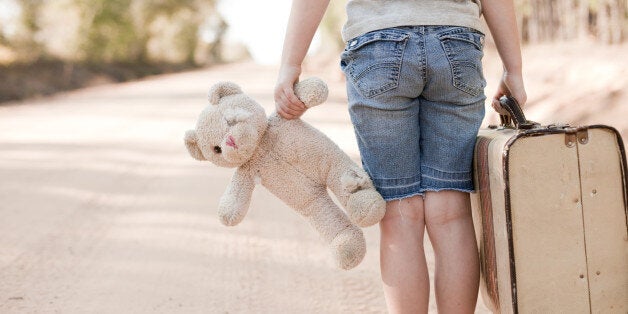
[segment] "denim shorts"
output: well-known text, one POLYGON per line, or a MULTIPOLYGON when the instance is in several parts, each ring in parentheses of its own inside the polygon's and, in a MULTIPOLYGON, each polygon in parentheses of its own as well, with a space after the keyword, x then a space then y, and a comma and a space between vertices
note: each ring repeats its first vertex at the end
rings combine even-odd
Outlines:
POLYGON ((406 26, 373 31, 349 40, 341 57, 341 67, 346 75, 350 115, 355 131, 364 169, 369 173, 377 189, 387 201, 417 195, 423 195, 427 191, 454 190, 473 192, 472 160, 476 137, 485 113, 484 104, 486 98, 484 94, 485 81, 481 64, 484 34, 470 28, 449 26, 406 26))

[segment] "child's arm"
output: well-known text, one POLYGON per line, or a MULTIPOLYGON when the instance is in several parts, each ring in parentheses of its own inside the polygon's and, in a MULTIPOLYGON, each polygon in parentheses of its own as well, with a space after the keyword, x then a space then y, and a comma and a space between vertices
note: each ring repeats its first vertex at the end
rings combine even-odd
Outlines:
POLYGON ((525 91, 522 74, 522 60, 519 36, 514 7, 513 0, 482 0, 483 14, 494 40, 504 68, 504 72, 498 89, 492 101, 492 105, 495 110, 503 114, 506 114, 505 110, 501 108, 498 101, 501 96, 506 95, 513 96, 522 107, 528 99, 525 91))
POLYGON ((294 0, 293 2, 284 42, 283 50, 280 68, 274 94, 277 112, 283 117, 287 119, 292 119, 297 118, 303 114, 307 108, 294 94, 294 85, 298 80, 301 70, 301 65, 306 55, 314 35, 320 23, 330 0, 294 0))

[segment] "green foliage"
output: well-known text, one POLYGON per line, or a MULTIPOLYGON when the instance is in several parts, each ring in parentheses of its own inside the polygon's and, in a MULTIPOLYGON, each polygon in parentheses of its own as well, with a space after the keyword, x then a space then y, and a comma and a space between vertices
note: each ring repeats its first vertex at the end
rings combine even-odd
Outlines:
POLYGON ((173 0, 159 0, 157 1, 135 1, 134 11, 140 35, 145 48, 150 46, 161 52, 161 58, 174 60, 187 63, 195 63, 195 52, 199 45, 199 29, 206 19, 213 14, 216 14, 214 1, 188 0, 177 1, 173 0), (159 38, 157 42, 153 39, 159 38))
POLYGON ((82 20, 80 33, 84 34, 81 45, 85 60, 92 62, 102 62, 143 61, 142 48, 137 45, 139 39, 130 10, 131 0, 77 0, 76 3, 79 6, 82 20))
POLYGON ((40 8, 43 2, 42 0, 20 0, 19 2, 21 6, 22 10, 22 22, 26 29, 32 33, 35 33, 39 29, 38 20, 38 16, 40 12, 40 8))
POLYGON ((113 62, 134 63, 163 62, 192 64, 196 62, 196 52, 202 44, 199 40, 199 28, 211 17, 217 15, 214 0, 159 0, 155 1, 145 0, 55 0, 47 2, 40 0, 12 0, 19 8, 20 19, 14 25, 17 30, 8 37, 6 32, 0 32, 0 44, 9 48, 18 56, 21 62, 28 62, 47 55, 49 47, 55 47, 57 52, 49 57, 60 57, 74 61, 87 61, 91 63, 109 63, 113 62), (54 35, 63 34, 63 40, 67 41, 66 53, 59 53, 59 48, 64 49, 54 35), (65 6, 67 10, 58 10, 65 6), (71 23, 63 24, 66 20, 71 23))
POLYGON ((189 69, 199 64, 220 61, 216 52, 224 34, 225 23, 217 12, 214 0, 49 0, 0 0, 0 7, 6 3, 13 15, 3 14, 0 23, 0 102, 4 101, 54 93, 58 91, 88 86, 94 82, 131 80, 146 76, 189 69), (200 38, 201 29, 205 34, 213 32, 213 43, 203 42, 200 38))
POLYGON ((25 60, 38 60, 44 52, 43 45, 37 40, 36 33, 40 30, 39 19, 43 2, 42 0, 20 0, 16 2, 21 9, 19 18, 20 24, 16 29, 17 35, 11 38, 2 37, 2 43, 12 47, 15 51, 15 53, 25 60))

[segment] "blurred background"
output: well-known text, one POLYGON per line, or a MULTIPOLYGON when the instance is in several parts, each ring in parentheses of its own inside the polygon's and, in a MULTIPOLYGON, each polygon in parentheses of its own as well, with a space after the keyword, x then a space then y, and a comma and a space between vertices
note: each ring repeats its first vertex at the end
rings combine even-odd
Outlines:
MULTIPOLYGON (((267 65, 277 64, 290 6, 290 0, 276 0, 271 4, 248 0, 162 0, 154 1, 134 0, 0 0, 0 102, 54 93, 58 91, 105 83, 131 80, 150 75, 180 71, 220 64, 247 61, 267 65)), ((528 112, 542 122, 550 118, 572 123, 588 123, 628 114, 625 108, 627 82, 628 54, 625 43, 628 36, 628 0, 515 0, 519 27, 524 46, 524 63, 530 99, 528 112), (575 109, 576 104, 589 104, 575 109)), ((344 9, 347 0, 332 1, 315 38, 305 65, 313 69, 323 69, 337 73, 337 77, 342 78, 338 68, 338 57, 343 48, 340 31, 345 18, 344 9)), ((502 70, 489 35, 486 46, 485 71, 489 85, 487 91, 489 95, 502 70)), ((626 126, 619 126, 625 134, 626 126)))
MULTIPOLYGON (((163 71, 171 71, 228 62, 250 59, 263 63, 277 62, 290 4, 289 0, 275 0, 272 4, 243 0, 160 0, 156 1, 132 0, 0 0, 0 63, 3 75, 3 83, 0 101, 26 96, 38 90, 42 93, 51 92, 40 86, 31 86, 29 91, 19 91, 19 87, 7 83, 13 81, 8 72, 15 76, 37 67, 39 76, 51 72, 62 71, 66 88, 79 84, 80 78, 98 73, 115 80, 122 80, 163 71)), ((627 38, 627 0, 515 0, 521 36, 527 46, 559 42, 586 42, 588 51, 603 49, 610 45, 621 45, 627 38)), ((314 44, 313 54, 337 55, 343 47, 339 32, 344 20, 345 0, 331 2, 314 44)), ((617 59, 625 59, 626 55, 617 55, 617 59)))

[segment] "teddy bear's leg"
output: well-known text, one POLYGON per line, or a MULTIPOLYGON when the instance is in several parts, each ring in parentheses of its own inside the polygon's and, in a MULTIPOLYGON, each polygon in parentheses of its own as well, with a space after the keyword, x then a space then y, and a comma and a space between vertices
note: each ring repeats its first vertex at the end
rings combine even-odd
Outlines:
POLYGON ((345 269, 350 269, 356 266, 361 262, 365 255, 366 247, 364 236, 361 229, 354 225, 340 208, 337 207, 330 197, 326 196, 321 196, 315 200, 302 212, 308 219, 313 227, 320 233, 322 238, 330 245, 338 267, 345 269))
POLYGON ((329 186, 342 204, 346 209, 351 221, 361 227, 367 227, 377 223, 384 217, 386 203, 381 196, 376 190, 372 182, 366 172, 360 168, 352 167, 345 167, 343 172, 336 174, 336 182, 330 182, 329 186))
POLYGON ((346 270, 351 269, 358 265, 364 258, 366 251, 366 245, 362 230, 354 225, 351 225, 346 228, 333 239, 331 243, 331 247, 338 267, 346 270))

